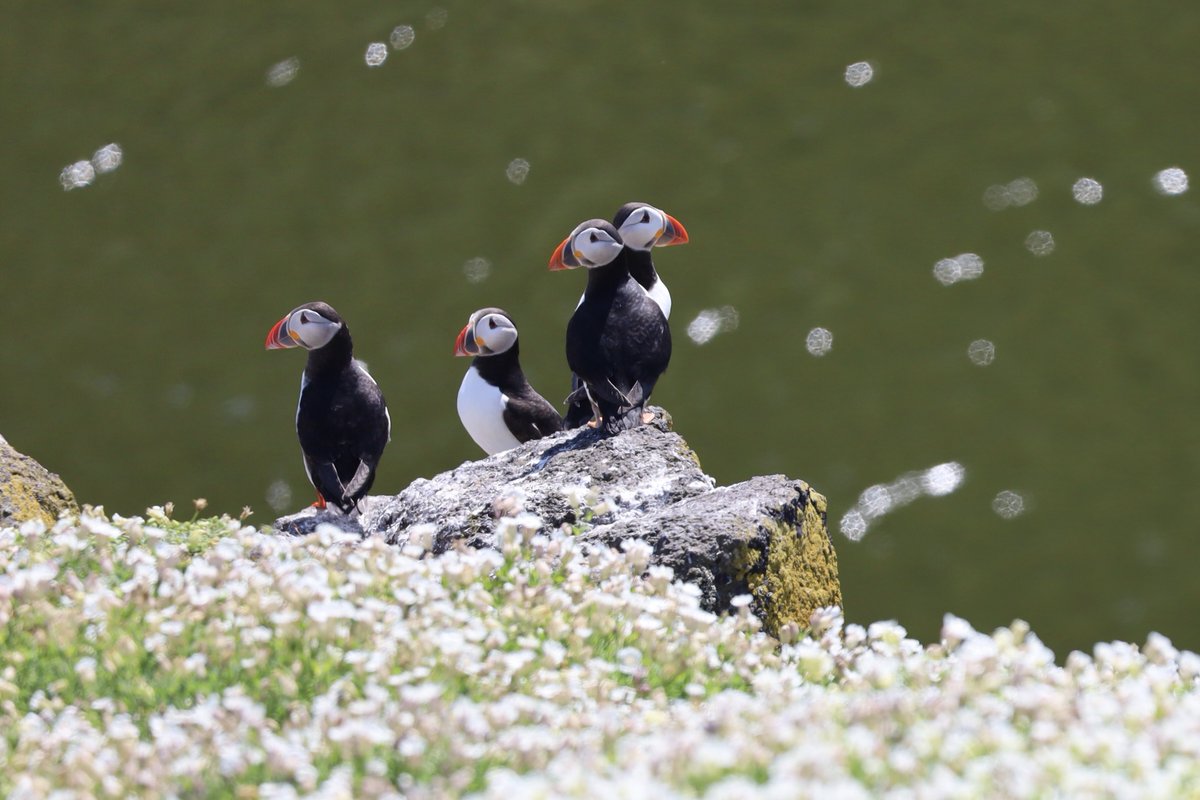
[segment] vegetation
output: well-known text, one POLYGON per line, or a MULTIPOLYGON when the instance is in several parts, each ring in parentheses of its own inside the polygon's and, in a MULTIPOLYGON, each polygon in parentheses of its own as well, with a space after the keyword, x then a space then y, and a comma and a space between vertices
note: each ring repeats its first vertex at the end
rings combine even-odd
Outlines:
POLYGON ((404 549, 326 529, 301 540, 274 536, 227 517, 173 521, 167 509, 154 508, 143 518, 122 519, 92 508, 49 529, 39 520, 0 532, 0 794, 39 797, 60 788, 98 796, 477 796, 866 797, 904 788, 925 796, 1186 795, 1200 790, 1200 658, 1154 635, 1143 649, 1121 643, 1098 646, 1094 658, 1073 652, 1062 667, 1021 623, 987 636, 948 616, 941 643, 923 647, 893 623, 847 626, 834 608, 818 613, 808 634, 785 630, 785 644, 765 635, 742 597, 735 615, 718 617, 699 609, 697 591, 650 564, 647 544, 628 541, 622 551, 584 548, 568 531, 546 531, 528 514, 502 523, 497 550, 425 554, 432 532, 416 528, 404 549))

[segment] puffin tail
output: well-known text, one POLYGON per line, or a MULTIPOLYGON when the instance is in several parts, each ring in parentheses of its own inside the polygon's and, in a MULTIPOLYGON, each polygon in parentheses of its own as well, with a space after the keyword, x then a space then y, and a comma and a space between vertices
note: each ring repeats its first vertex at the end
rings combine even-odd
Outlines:
POLYGON ((583 426, 593 418, 593 409, 585 386, 580 378, 572 372, 572 390, 565 400, 567 411, 563 418, 563 427, 565 431, 583 426))
POLYGON ((647 397, 640 382, 635 381, 627 391, 621 391, 619 387, 614 386, 622 398, 622 402, 618 404, 599 402, 600 408, 603 418, 600 429, 607 434, 613 434, 636 427, 642 423, 642 417, 643 407, 647 397))
POLYGON ((352 512, 360 514, 365 510, 365 498, 374 480, 375 464, 366 460, 361 460, 354 476, 344 487, 343 499, 344 505, 341 510, 348 515, 352 512))
POLYGON ((603 433, 610 435, 634 428, 642 424, 643 407, 640 403, 636 405, 619 408, 609 408, 603 410, 603 418, 601 429, 603 433))

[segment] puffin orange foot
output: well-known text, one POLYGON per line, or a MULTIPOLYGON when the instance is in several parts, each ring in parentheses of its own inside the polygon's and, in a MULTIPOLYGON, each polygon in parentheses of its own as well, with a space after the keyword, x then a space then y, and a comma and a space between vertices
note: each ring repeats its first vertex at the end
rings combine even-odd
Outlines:
POLYGON ((319 510, 323 510, 326 509, 326 501, 324 497, 318 492, 317 501, 313 503, 311 507, 313 507, 319 510))
POLYGON ((586 427, 593 429, 595 429, 599 427, 601 420, 599 417, 595 417, 587 422, 586 427))

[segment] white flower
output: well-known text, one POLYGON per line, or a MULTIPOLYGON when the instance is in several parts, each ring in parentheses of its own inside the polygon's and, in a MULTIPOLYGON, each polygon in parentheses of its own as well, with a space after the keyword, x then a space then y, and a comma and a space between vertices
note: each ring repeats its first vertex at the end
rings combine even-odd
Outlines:
POLYGON ((83 657, 77 661, 74 667, 76 674, 80 676, 81 680, 89 683, 96 680, 96 671, 97 663, 95 658, 89 657, 83 657))
POLYGON ((973 636, 975 632, 972 626, 965 620, 951 614, 945 614, 940 638, 951 647, 955 647, 963 641, 973 636))

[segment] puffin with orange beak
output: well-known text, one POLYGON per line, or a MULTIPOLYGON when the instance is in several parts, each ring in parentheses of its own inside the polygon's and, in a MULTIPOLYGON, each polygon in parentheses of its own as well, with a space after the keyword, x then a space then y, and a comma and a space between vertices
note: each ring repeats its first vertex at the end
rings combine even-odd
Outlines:
MULTIPOLYGON (((670 292, 657 273, 651 255, 652 248, 685 244, 689 241, 686 229, 676 218, 649 204, 642 202, 628 202, 618 209, 612 220, 629 254, 630 274, 646 291, 662 311, 665 318, 669 319, 672 303, 670 292)), ((591 419, 593 411, 581 387, 583 383, 573 374, 572 379, 572 392, 567 401, 568 408, 564 418, 564 426, 569 429, 581 426, 591 419)))
POLYGON ((632 202, 624 204, 613 217, 612 224, 618 229, 625 246, 630 251, 630 274, 643 287, 662 310, 665 317, 669 319, 671 311, 671 294, 657 273, 651 255, 652 248, 686 244, 689 240, 687 231, 678 220, 658 208, 642 202, 632 202))
POLYGON ((514 448, 520 444, 563 430, 562 420, 555 408, 531 387, 520 365, 517 328, 508 314, 499 308, 485 308, 474 312, 456 339, 453 355, 474 357, 457 394, 457 409, 464 427, 476 443, 489 455, 514 448))
MULTIPOLYGON (((548 265, 551 271, 583 267, 588 269, 588 281, 583 298, 568 323, 566 338, 567 364, 584 385, 584 391, 603 432, 611 434, 643 424, 643 408, 661 374, 668 368, 671 352, 671 335, 664 311, 631 274, 633 251, 627 247, 615 225, 595 218, 581 223, 555 250, 548 265)), ((578 397, 578 392, 572 392, 571 403, 578 397)))
POLYGON ((316 508, 324 509, 329 502, 345 513, 362 512, 366 495, 373 483, 381 455, 390 438, 391 424, 383 394, 363 363, 353 358, 352 340, 346 323, 332 307, 323 302, 311 302, 298 307, 278 321, 267 334, 266 349, 303 348, 308 351, 296 416, 296 426, 307 476, 317 492, 316 508))

